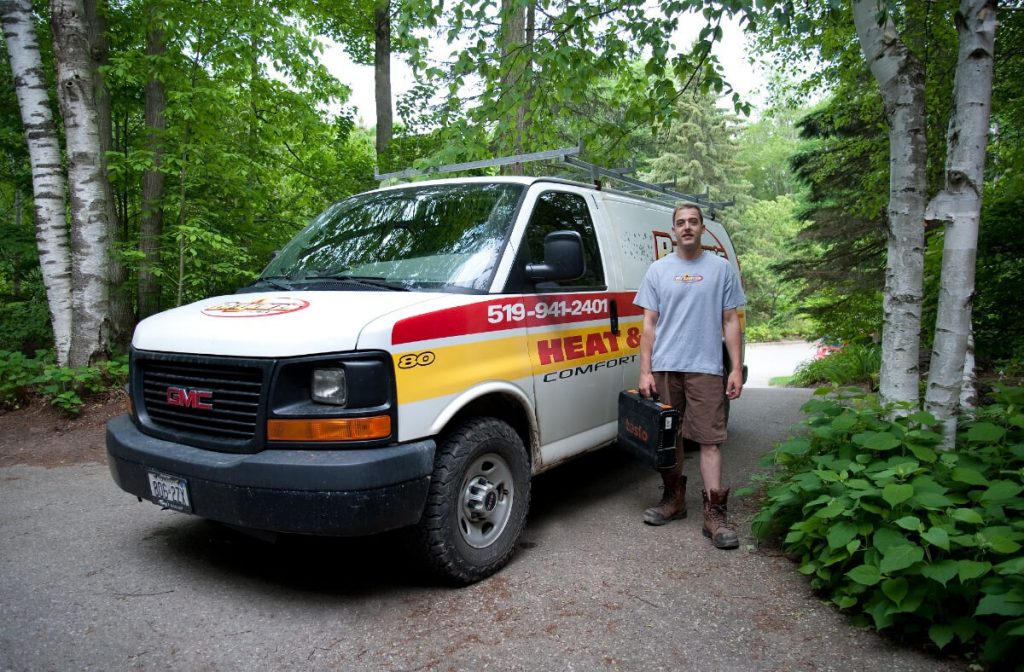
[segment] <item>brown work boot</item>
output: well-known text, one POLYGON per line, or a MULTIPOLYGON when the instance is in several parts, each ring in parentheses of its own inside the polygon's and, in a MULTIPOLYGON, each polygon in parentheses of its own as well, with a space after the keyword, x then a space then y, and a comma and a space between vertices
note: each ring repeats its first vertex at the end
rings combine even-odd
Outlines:
POLYGON ((715 547, 721 549, 736 549, 739 544, 737 534, 727 520, 727 504, 729 489, 713 490, 709 494, 707 490, 702 490, 704 521, 702 529, 704 536, 711 538, 715 547))
POLYGON ((681 474, 670 471, 661 471, 664 486, 663 495, 659 505, 645 509, 643 517, 644 522, 650 525, 663 525, 673 520, 685 518, 687 514, 685 502, 686 477, 681 474))

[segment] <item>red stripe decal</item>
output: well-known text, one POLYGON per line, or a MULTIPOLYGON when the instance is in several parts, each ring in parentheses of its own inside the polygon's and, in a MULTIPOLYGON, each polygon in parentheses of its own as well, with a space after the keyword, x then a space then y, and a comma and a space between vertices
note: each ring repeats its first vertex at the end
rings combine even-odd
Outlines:
POLYGON ((619 318, 643 315, 643 310, 632 303, 636 292, 596 292, 590 293, 530 295, 508 297, 445 309, 400 320, 393 327, 391 343, 395 345, 451 337, 521 328, 567 324, 604 319, 610 319, 610 301, 615 300, 619 318))

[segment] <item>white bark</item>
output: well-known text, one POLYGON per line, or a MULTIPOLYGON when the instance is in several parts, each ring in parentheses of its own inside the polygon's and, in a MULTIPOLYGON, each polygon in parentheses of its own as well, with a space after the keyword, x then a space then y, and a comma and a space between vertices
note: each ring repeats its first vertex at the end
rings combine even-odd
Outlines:
POLYGON ((976 362, 975 358, 973 329, 972 328, 967 341, 967 348, 964 360, 964 367, 959 401, 961 412, 969 415, 973 415, 972 411, 976 407, 977 401, 977 381, 975 368, 976 362))
POLYGON ((943 422, 946 447, 951 448, 955 441, 956 423, 970 335, 978 234, 991 101, 995 28, 996 0, 962 0, 955 19, 959 38, 959 52, 954 84, 954 106, 948 130, 945 187, 928 205, 927 220, 946 222, 936 328, 926 395, 926 409, 943 422))
POLYGON ((878 22, 879 2, 875 0, 855 0, 852 4, 854 22, 866 61, 878 84, 884 104, 890 132, 890 198, 888 210, 889 228, 882 342, 883 354, 880 383, 880 394, 883 402, 907 402, 911 408, 918 405, 921 305, 923 292, 925 191, 926 187, 926 144, 923 70, 920 63, 907 49, 891 21, 878 22))
POLYGON ((65 127, 72 220, 72 305, 74 326, 69 362, 72 367, 87 366, 108 355, 109 334, 110 220, 106 169, 96 107, 95 76, 82 0, 51 0, 51 24, 54 40, 58 95, 65 127))
POLYGON ((49 103, 47 88, 33 18, 30 0, 0 0, 0 14, 21 116, 24 125, 32 172, 36 237, 43 282, 46 290, 57 361, 62 366, 68 364, 72 327, 71 253, 69 249, 65 199, 66 187, 58 138, 49 103))

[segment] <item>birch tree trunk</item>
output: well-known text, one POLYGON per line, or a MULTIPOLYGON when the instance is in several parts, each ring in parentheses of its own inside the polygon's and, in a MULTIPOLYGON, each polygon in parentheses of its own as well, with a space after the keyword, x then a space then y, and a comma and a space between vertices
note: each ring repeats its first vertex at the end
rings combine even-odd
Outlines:
POLYGON ((58 138, 50 107, 42 63, 29 0, 0 0, 0 19, 12 69, 13 81, 26 136, 32 172, 36 238, 43 281, 46 291, 57 362, 63 367, 68 364, 72 329, 71 257, 66 217, 65 181, 58 138))
POLYGON ((924 216, 926 193, 926 141, 923 67, 902 42, 894 24, 887 18, 881 25, 877 19, 880 6, 879 0, 855 0, 852 4, 854 22, 866 61, 879 86, 889 126, 890 158, 890 199, 888 208, 889 232, 885 289, 883 302, 884 314, 880 395, 883 402, 905 402, 910 409, 918 405, 920 334, 924 255, 924 216))
MULTIPOLYGON (((104 170, 102 184, 104 191, 112 244, 128 244, 128 220, 118 219, 114 192, 106 171, 106 155, 113 147, 111 97, 99 69, 108 63, 110 50, 106 17, 109 7, 106 0, 83 0, 88 35, 96 101, 96 112, 104 170)), ((128 268, 112 248, 110 256, 109 287, 109 310, 110 340, 115 350, 123 352, 128 350, 135 321, 135 317, 128 280, 128 268)))
POLYGON ((109 301, 111 204, 108 199, 108 183, 96 108, 94 66, 89 49, 89 37, 82 0, 51 0, 51 28, 53 33, 58 95, 65 128, 68 163, 68 176, 72 221, 72 308, 74 328, 70 348, 69 365, 75 367, 87 366, 109 355, 109 301))
POLYGON ((976 255, 992 89, 994 41, 996 25, 996 0, 961 0, 955 19, 959 40, 959 53, 954 82, 954 105, 947 136, 947 157, 944 188, 928 205, 926 217, 929 221, 940 221, 946 224, 935 334, 925 402, 926 409, 942 421, 945 447, 952 448, 955 442, 956 423, 971 329, 972 304, 975 288, 976 255))
POLYGON ((376 140, 377 161, 382 170, 389 169, 381 163, 387 161, 387 154, 393 135, 392 97, 390 64, 391 54, 391 9, 389 0, 377 0, 374 10, 375 41, 374 62, 375 84, 376 140))

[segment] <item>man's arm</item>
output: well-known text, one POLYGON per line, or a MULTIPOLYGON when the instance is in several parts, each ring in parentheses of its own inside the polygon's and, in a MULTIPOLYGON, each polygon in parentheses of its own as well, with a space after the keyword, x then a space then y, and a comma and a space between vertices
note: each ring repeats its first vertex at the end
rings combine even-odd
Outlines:
POLYGON ((730 359, 730 371, 727 372, 726 395, 729 399, 738 399, 742 392, 743 385, 741 348, 742 336, 739 316, 736 309, 728 309, 723 311, 723 328, 726 348, 730 359))
POLYGON ((648 309, 644 309, 643 327, 640 345, 640 352, 641 362, 638 388, 641 395, 647 397, 653 396, 656 392, 656 386, 652 370, 652 355, 656 332, 656 327, 659 317, 659 312, 648 309))

